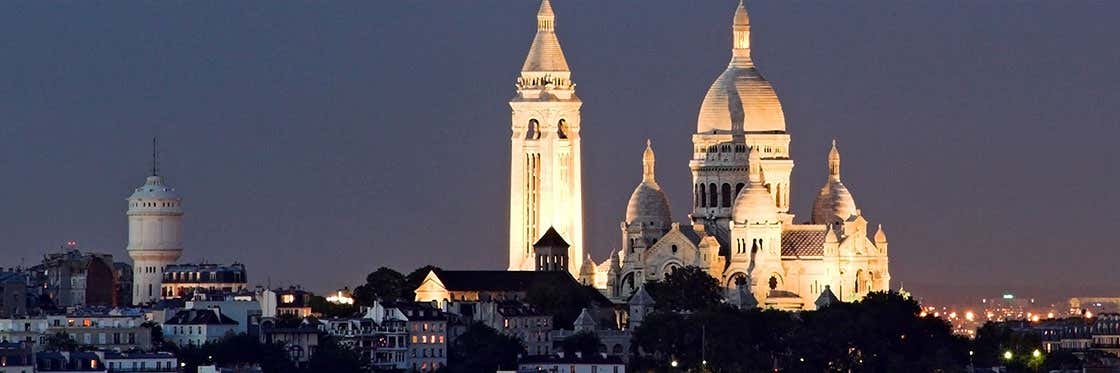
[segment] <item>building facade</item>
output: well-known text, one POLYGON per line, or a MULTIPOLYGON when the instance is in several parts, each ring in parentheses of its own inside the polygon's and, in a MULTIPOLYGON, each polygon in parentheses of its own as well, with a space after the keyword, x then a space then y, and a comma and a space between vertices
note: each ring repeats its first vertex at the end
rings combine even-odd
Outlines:
POLYGON ((223 314, 218 309, 187 309, 180 311, 163 323, 162 330, 165 340, 180 346, 186 346, 191 345, 200 346, 208 342, 214 342, 227 335, 235 334, 239 323, 223 314))
POLYGON ((164 299, 190 297, 196 291, 230 293, 245 291, 247 287, 247 275, 244 265, 236 262, 228 266, 213 264, 182 264, 166 265, 162 272, 160 289, 160 297, 164 299))
MULTIPOLYGON (((537 32, 515 85, 516 93, 509 103, 512 111, 511 142, 510 223, 509 270, 535 270, 533 245, 549 228, 554 229, 569 243, 568 258, 583 258, 583 248, 580 116, 581 100, 576 96, 570 70, 555 32, 555 16, 549 0, 543 0, 537 15, 537 32)), ((568 267, 573 276, 578 275, 581 264, 578 260, 568 267)))
POLYGON ((78 250, 76 244, 71 241, 63 252, 46 254, 40 264, 28 269, 31 285, 37 291, 49 298, 56 307, 85 306, 118 306, 128 302, 118 298, 119 279, 115 271, 115 264, 111 255, 99 253, 82 252, 78 250))
POLYGON ((813 205, 813 211, 807 222, 796 223, 789 202, 793 164, 789 148, 791 141, 780 102, 772 85, 762 77, 751 57, 750 19, 741 2, 733 17, 731 62, 712 84, 702 102, 693 139, 693 155, 689 163, 693 188, 689 221, 674 223, 668 201, 655 179, 655 154, 648 140, 643 159, 642 180, 632 193, 621 225, 622 247, 599 264, 587 259, 584 266, 595 268, 580 273, 580 281, 595 286, 617 303, 628 299, 645 281, 658 280, 675 269, 685 266, 700 266, 726 287, 728 299, 745 307, 758 306, 792 310, 815 309, 814 302, 828 286, 841 301, 856 301, 869 292, 890 289, 886 236, 880 225, 872 237, 868 222, 840 177, 840 152, 834 141, 827 161, 829 173, 813 205))

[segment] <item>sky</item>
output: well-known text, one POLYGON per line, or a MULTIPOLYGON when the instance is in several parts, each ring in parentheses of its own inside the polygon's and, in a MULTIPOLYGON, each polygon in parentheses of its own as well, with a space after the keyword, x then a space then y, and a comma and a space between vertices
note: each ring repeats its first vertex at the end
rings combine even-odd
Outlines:
MULTIPOLYGON (((0 24, 0 267, 33 264, 67 240, 126 259, 126 198, 149 172, 152 136, 160 136, 162 172, 185 199, 185 262, 246 263, 253 284, 296 285, 323 291, 361 283, 368 272, 385 265, 406 272, 428 263, 454 269, 504 269, 508 259, 509 97, 535 30, 536 0, 384 1, 92 2, 19 2, 5 4, 0 24)), ((1116 141, 1120 136, 1119 1, 802 1, 754 0, 750 2, 754 60, 781 97, 792 139, 794 212, 805 221, 817 190, 825 182, 827 145, 835 137, 843 155, 843 179, 871 224, 882 223, 890 238, 892 284, 934 301, 1013 292, 1044 298, 1120 294, 1116 227, 1120 225, 1116 141)), ((598 261, 620 244, 619 225, 628 197, 641 178, 640 155, 648 137, 658 154, 658 180, 669 196, 675 219, 687 219, 691 138, 703 93, 728 62, 733 0, 554 0, 557 30, 581 98, 586 246, 598 261)))

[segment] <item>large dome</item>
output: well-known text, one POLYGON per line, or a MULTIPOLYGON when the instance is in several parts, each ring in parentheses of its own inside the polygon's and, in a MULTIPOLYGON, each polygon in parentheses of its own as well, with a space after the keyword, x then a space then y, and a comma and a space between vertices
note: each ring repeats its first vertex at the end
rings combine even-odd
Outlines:
POLYGON ((750 168, 748 185, 736 197, 732 212, 732 217, 735 222, 742 223, 761 223, 776 222, 780 220, 778 216, 778 209, 773 198, 763 183, 761 177, 761 157, 757 150, 751 148, 748 167, 750 168))
POLYGON ((733 62, 715 81, 708 90, 700 109, 697 125, 697 133, 728 133, 735 129, 749 132, 772 131, 785 131, 785 119, 780 102, 770 83, 764 79, 754 66, 738 67, 733 62))
POLYGON ((734 16, 732 58, 726 70, 721 73, 710 87, 701 105, 697 125, 697 133, 758 132, 785 131, 785 120, 779 99, 770 83, 763 78, 751 60, 750 47, 749 16, 741 2, 734 16))
POLYGON ((812 223, 817 224, 826 224, 838 221, 845 221, 858 213, 854 199, 849 191, 841 181, 840 174, 840 156, 834 140, 828 157, 829 173, 829 179, 821 189, 813 204, 812 223))
POLYGON ((634 190, 628 202, 625 220, 627 224, 639 223, 643 226, 653 226, 659 228, 668 228, 672 221, 669 204, 667 198, 655 180, 654 167, 655 158, 651 145, 647 140, 647 146, 643 156, 643 180, 634 190))

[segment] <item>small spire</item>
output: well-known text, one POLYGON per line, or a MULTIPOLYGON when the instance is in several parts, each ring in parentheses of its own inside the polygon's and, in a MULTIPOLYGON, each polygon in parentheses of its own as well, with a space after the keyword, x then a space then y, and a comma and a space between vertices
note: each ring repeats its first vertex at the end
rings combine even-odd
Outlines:
POLYGON ((829 153, 828 158, 829 173, 830 179, 838 181, 840 180, 840 156, 835 138, 832 141, 832 147, 829 153))
POLYGON ((550 0, 543 0, 538 11, 537 17, 538 21, 538 31, 553 31, 555 26, 555 14, 552 8, 550 0))
POLYGON ((643 155, 643 182, 655 183, 655 155, 651 145, 651 141, 647 138, 647 145, 643 155))
POLYGON ((874 237, 875 241, 875 242, 880 243, 887 242, 887 238, 884 230, 881 224, 878 224, 878 228, 876 233, 874 237))
POLYGON ((754 183, 762 183, 762 164, 760 152, 757 146, 749 148, 749 157, 748 166, 749 170, 748 177, 749 182, 754 183))
POLYGON ((159 170, 158 147, 158 136, 154 136, 152 140, 152 163, 151 176, 159 176, 159 170))

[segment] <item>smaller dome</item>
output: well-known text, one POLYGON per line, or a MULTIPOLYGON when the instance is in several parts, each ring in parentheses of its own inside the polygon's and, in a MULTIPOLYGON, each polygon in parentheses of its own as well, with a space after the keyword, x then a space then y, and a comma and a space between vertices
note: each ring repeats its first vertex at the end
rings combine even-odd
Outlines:
POLYGON ((858 213, 856 205, 850 192, 841 181, 840 174, 840 156, 834 139, 828 158, 829 168, 829 179, 821 189, 813 204, 812 223, 817 224, 827 224, 847 220, 858 213))
POLYGON ((654 226, 660 228, 666 228, 670 226, 672 221, 669 204, 667 198, 655 180, 654 167, 655 157, 650 143, 647 139, 647 146, 643 156, 643 180, 634 190, 628 202, 625 220, 627 224, 639 223, 644 226, 654 226))
POLYGON ((175 189, 165 184, 163 177, 158 175, 147 176, 145 184, 135 189, 133 194, 129 198, 130 200, 139 199, 153 199, 176 200, 180 199, 179 195, 175 192, 175 189))
POLYGON ((750 152, 749 163, 749 178, 748 183, 735 199, 732 214, 733 221, 741 223, 748 222, 752 223, 775 222, 779 221, 778 214, 778 209, 771 195, 762 182, 762 177, 761 159, 758 151, 752 148, 750 152))

